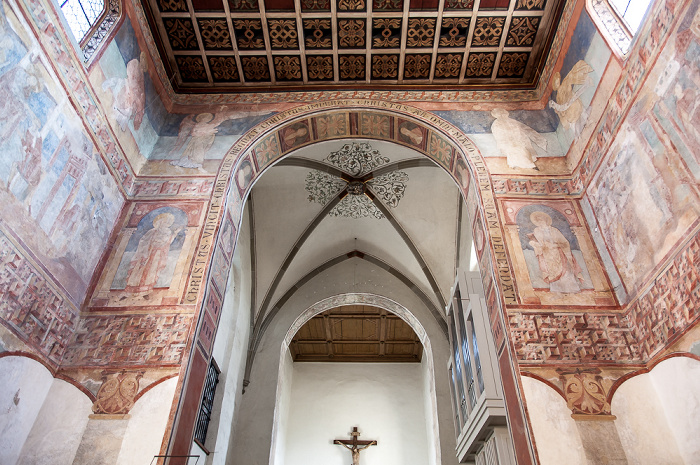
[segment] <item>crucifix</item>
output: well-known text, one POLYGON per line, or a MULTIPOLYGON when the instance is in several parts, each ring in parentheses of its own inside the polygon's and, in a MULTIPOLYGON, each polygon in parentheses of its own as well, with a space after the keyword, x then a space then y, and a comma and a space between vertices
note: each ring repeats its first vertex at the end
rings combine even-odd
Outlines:
POLYGON ((338 439, 334 440, 333 444, 340 445, 346 448, 352 452, 353 465, 359 465, 360 451, 366 449, 370 446, 379 444, 376 440, 359 440, 358 438, 360 434, 357 429, 357 427, 353 427, 353 431, 351 433, 351 440, 343 439, 338 439))

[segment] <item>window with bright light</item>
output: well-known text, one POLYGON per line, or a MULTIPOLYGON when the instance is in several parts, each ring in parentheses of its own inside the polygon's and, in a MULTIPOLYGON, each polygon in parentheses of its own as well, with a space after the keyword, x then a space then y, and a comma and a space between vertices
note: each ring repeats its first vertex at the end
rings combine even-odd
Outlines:
POLYGON ((84 62, 88 63, 103 42, 110 34, 121 16, 121 0, 57 0, 60 9, 82 52, 84 62))
POLYGON ((615 44, 624 55, 628 52, 634 37, 640 28, 651 3, 651 0, 591 0, 590 4, 599 22, 603 27, 608 36, 615 44))
POLYGON ((638 30, 649 6, 651 0, 609 0, 612 7, 628 29, 633 36, 638 30))
POLYGON ((60 3, 60 7, 77 41, 81 42, 100 17, 105 9, 105 4, 103 0, 65 0, 60 3))

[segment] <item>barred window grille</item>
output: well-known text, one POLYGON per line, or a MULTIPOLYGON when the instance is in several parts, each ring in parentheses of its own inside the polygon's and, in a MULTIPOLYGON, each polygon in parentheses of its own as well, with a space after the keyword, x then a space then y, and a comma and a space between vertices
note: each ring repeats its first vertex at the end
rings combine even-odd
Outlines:
POLYGON ((81 42, 90 30, 100 18, 105 9, 105 4, 104 0, 62 0, 59 4, 62 11, 77 41, 81 42))
POLYGON ((97 51, 105 41, 119 20, 122 13, 121 0, 56 0, 82 52, 84 63, 89 63, 97 51))
POLYGON ((205 382, 205 386, 195 432, 195 438, 200 444, 204 445, 212 412, 216 387, 218 383, 220 371, 212 358, 205 382))

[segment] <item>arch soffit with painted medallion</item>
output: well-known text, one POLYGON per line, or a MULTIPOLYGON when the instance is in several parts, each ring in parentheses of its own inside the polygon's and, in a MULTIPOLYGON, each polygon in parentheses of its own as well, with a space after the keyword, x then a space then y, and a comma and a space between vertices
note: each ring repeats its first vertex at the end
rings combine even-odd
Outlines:
MULTIPOLYGON (((227 209, 231 209, 237 237, 240 228, 244 202, 256 181, 263 172, 298 149, 323 141, 357 138, 383 140, 411 148, 432 160, 453 178, 466 201, 471 191, 477 205, 476 214, 485 226, 488 243, 502 243, 503 234, 498 217, 490 177, 483 158, 475 144, 456 127, 437 116, 411 106, 382 101, 366 100, 338 100, 308 105, 284 111, 255 126, 244 135, 229 149, 220 166, 204 227, 205 232, 216 233, 227 209)), ((498 272, 489 273, 491 279, 500 281, 501 293, 506 304, 516 301, 506 254, 502 257, 491 256, 491 263, 499 265, 498 272)), ((216 234, 204 234, 198 245, 197 257, 207 257, 207 264, 211 259, 216 234)), ((193 303, 204 297, 197 284, 187 289, 186 299, 193 303)), ((199 282, 204 282, 204 275, 199 282)))
MULTIPOLYGON (((298 149, 320 142, 353 138, 383 140, 408 147, 424 155, 449 174, 457 184, 464 199, 468 198, 470 188, 477 204, 476 216, 480 216, 488 238, 487 243, 502 243, 503 235, 499 222, 489 173, 479 149, 460 129, 432 113, 407 105, 383 101, 354 99, 329 101, 295 108, 277 114, 251 129, 234 144, 223 160, 218 174, 212 203, 215 215, 207 215, 206 229, 214 232, 223 216, 226 193, 230 191, 228 205, 236 223, 240 223, 242 207, 253 185, 263 172, 298 149)), ((497 275, 505 303, 515 303, 515 295, 507 257, 494 252, 493 265, 498 264, 497 275)), ((477 218, 472 218, 473 225, 477 218)))

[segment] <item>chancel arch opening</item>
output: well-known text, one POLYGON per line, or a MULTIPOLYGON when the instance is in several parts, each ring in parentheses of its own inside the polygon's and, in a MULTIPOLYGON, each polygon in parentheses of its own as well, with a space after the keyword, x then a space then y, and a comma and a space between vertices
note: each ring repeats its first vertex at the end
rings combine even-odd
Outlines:
MULTIPOLYGON (((236 329, 220 324, 209 360, 224 356, 226 368, 217 362, 220 396, 213 399, 216 432, 208 434, 187 452, 226 448, 227 463, 287 463, 297 441, 290 439, 290 406, 293 395, 308 394, 309 388, 299 387, 320 373, 311 373, 311 365, 296 369, 289 348, 303 312, 322 301, 348 295, 368 295, 394 306, 377 305, 389 313, 411 318, 425 352, 411 379, 418 380, 424 426, 418 463, 453 463, 456 441, 475 444, 488 438, 492 431, 455 430, 453 419, 460 400, 451 395, 449 371, 445 363, 450 353, 447 309, 454 297, 456 276, 483 267, 483 280, 491 284, 480 287, 480 299, 485 301, 486 289, 498 320, 501 305, 495 300, 493 268, 485 246, 490 237, 482 197, 491 195, 486 172, 479 172, 480 156, 477 149, 457 130, 431 115, 432 122, 421 121, 422 111, 403 106, 392 108, 327 108, 321 105, 294 112, 272 125, 269 121, 250 131, 250 138, 232 148, 219 173, 220 180, 231 179, 223 215, 221 243, 236 240, 232 271, 226 286, 226 268, 213 267, 214 288, 227 289, 223 297, 209 289, 204 312, 232 321, 230 314, 236 313, 236 329), (239 353, 234 359, 217 347, 240 345, 241 338, 248 342, 245 360, 239 353), (231 421, 234 426, 226 433, 220 433, 231 421)), ((378 376, 387 376, 387 371, 359 364, 348 365, 361 377, 362 370, 378 370, 378 376)), ((478 450, 465 446, 462 459, 473 458, 478 450)), ((335 375, 339 392, 345 375, 342 366, 335 375)), ((333 376, 320 376, 324 382, 332 382, 333 376)), ((382 454, 378 446, 367 454, 382 454)), ((322 345, 333 348, 331 338, 322 345)), ((377 341, 383 352, 387 342, 377 341)), ((400 430, 404 420, 394 426, 400 430)), ((214 260, 220 255, 215 247, 214 260)))
POLYGON ((418 319, 407 309, 396 302, 378 295, 362 293, 348 293, 327 298, 306 309, 292 324, 282 342, 276 400, 273 446, 270 463, 280 464, 345 463, 362 455, 362 463, 441 464, 435 384, 434 356, 428 335, 418 319), (356 432, 360 442, 353 447, 352 438, 356 432), (348 440, 343 447, 344 435, 348 440), (370 447, 373 440, 377 448, 370 447))
MULTIPOLYGON (((419 320, 432 346, 437 419, 429 459, 443 464, 487 462, 511 440, 516 463, 695 463, 700 433, 692 406, 700 403, 699 333, 700 191, 698 60, 700 43, 700 0, 654 0, 634 37, 624 30, 625 12, 642 13, 639 0, 490 0, 459 2, 350 1, 98 0, 84 41, 78 45, 64 17, 56 0, 2 0, 0 11, 0 133, 0 431, 0 463, 48 461, 59 464, 178 465, 194 454, 202 464, 264 465, 295 447, 275 434, 285 424, 275 410, 285 391, 278 388, 280 379, 304 381, 315 388, 314 377, 279 363, 286 335, 298 316, 316 303, 345 294, 376 295, 400 304, 419 320)), ((321 440, 345 462, 369 460, 391 446, 386 433, 350 421, 321 440)))

